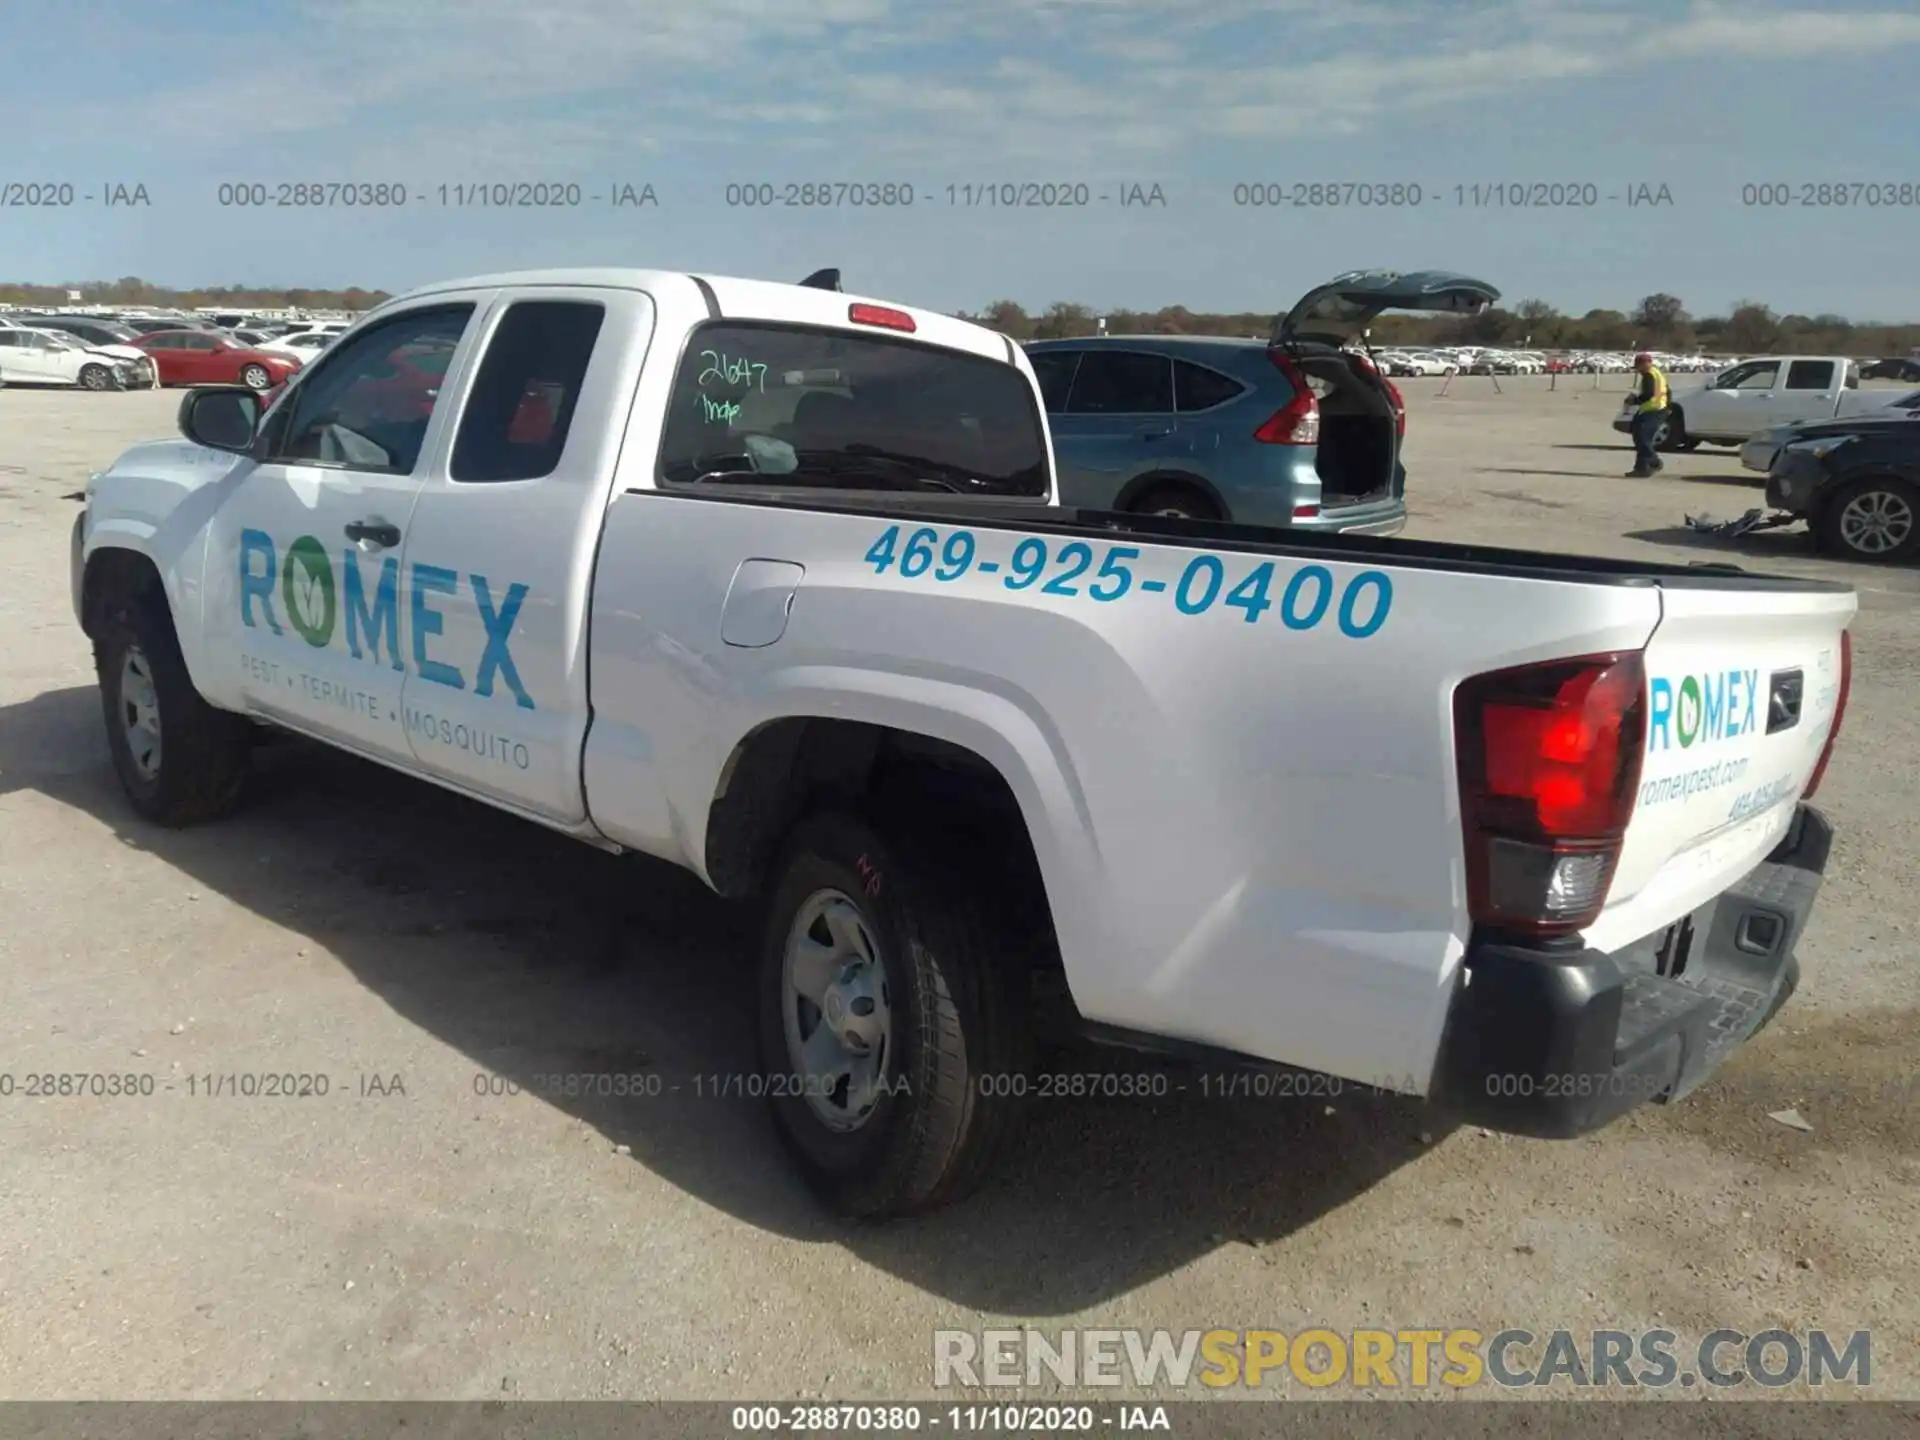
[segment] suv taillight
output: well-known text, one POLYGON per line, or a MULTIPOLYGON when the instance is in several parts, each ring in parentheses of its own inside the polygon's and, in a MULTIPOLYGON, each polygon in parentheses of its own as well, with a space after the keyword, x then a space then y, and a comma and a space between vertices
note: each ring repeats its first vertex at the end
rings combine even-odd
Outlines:
POLYGON ((1454 724, 1463 821, 1469 911, 1473 923, 1538 938, 1571 934, 1593 923, 1606 901, 1638 790, 1646 738, 1646 675, 1640 652, 1625 652, 1525 666, 1468 678, 1454 692, 1454 724))
POLYGON ((1318 404, 1305 375, 1296 362, 1281 352, 1269 351, 1269 358, 1292 387, 1293 394, 1285 406, 1276 412, 1253 433, 1259 443, 1293 445, 1318 445, 1320 429, 1320 414, 1318 404))
POLYGON ((1802 794, 1802 800, 1812 798, 1822 781, 1840 733, 1850 693, 1852 674, 1851 639, 1849 631, 1842 631, 1840 646, 1840 679, 1834 714, 1827 736, 1815 768, 1802 794))
POLYGON ((1406 408, 1402 394, 1385 374, 1381 374, 1379 378, 1387 393, 1395 417, 1396 433, 1397 438, 1404 439, 1406 432, 1406 408))

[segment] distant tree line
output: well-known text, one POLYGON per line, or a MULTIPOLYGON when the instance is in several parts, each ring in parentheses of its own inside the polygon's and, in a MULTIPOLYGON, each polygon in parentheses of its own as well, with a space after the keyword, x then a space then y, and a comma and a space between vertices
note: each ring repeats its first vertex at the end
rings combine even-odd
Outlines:
POLYGON ((179 289, 152 284, 136 277, 127 277, 111 282, 74 282, 50 286, 0 282, 0 303, 22 306, 83 304, 109 306, 145 306, 191 310, 206 307, 240 310, 286 309, 359 311, 369 309, 391 298, 387 291, 358 289, 331 290, 266 286, 234 286, 179 289), (70 291, 80 290, 82 299, 76 303, 68 297, 70 291))
MULTIPOLYGON (((1578 316, 1564 314, 1547 302, 1531 298, 1509 308, 1495 307, 1473 317, 1380 316, 1370 333, 1374 345, 1457 345, 1522 346, 1539 350, 1621 350, 1645 348, 1681 353, 1797 353, 1872 356, 1905 355, 1920 342, 1920 324, 1857 324, 1837 315, 1781 315, 1759 300, 1741 300, 1724 316, 1693 317, 1675 295, 1657 294, 1646 297, 1630 312, 1596 308, 1578 316)), ((1098 318, 1114 334, 1267 335, 1275 317, 1270 311, 1229 314, 1197 313, 1178 305, 1155 311, 1099 310, 1063 301, 1034 316, 1012 300, 1001 300, 963 318, 984 324, 1018 340, 1079 337, 1096 333, 1098 318)))
MULTIPOLYGON (((1920 343, 1920 324, 1856 323, 1837 315, 1779 314, 1759 300, 1739 300, 1726 315, 1694 317, 1677 296, 1661 293, 1645 296, 1631 312, 1598 308, 1574 317, 1537 298, 1470 317, 1383 316, 1373 325, 1375 345, 1464 344, 1519 346, 1543 350, 1619 350, 1645 348, 1669 351, 1751 354, 1774 352, 1904 356, 1920 343)), ((0 284, 0 304, 57 305, 70 303, 68 291, 78 289, 85 304, 244 309, 366 310, 390 298, 388 291, 353 288, 338 290, 245 286, 175 289, 128 277, 111 282, 53 285, 0 284)), ((1274 319, 1272 312, 1198 313, 1176 305, 1155 311, 1099 310, 1061 301, 1034 315, 1012 300, 1000 300, 975 313, 960 312, 960 318, 983 324, 1019 340, 1094 335, 1103 317, 1110 333, 1266 336, 1274 319)))

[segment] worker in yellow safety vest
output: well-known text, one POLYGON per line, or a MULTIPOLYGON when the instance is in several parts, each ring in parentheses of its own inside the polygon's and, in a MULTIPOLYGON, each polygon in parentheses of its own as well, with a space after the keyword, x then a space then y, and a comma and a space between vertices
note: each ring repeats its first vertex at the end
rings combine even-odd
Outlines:
POLYGON ((1641 352, 1635 356, 1634 367, 1638 375, 1638 383, 1629 403, 1633 406, 1631 434, 1635 450, 1634 468, 1627 473, 1628 478, 1645 478, 1665 468, 1656 449, 1656 441, 1668 421, 1670 394, 1667 378, 1654 363, 1651 354, 1641 352))

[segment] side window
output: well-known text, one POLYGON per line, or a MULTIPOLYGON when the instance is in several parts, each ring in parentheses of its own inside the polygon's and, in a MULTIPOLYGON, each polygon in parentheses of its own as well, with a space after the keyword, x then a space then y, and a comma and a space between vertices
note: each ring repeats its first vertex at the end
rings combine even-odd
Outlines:
POLYGON ((1798 360, 1789 365, 1786 390, 1823 390, 1833 385, 1835 370, 1835 361, 1798 360))
POLYGON ((1729 387, 1744 390, 1772 390, 1778 379, 1779 367, 1777 362, 1756 363, 1742 372, 1737 372, 1729 387))
POLYGON ((466 483, 529 480, 550 476, 559 465, 588 365, 605 318, 604 306, 590 302, 520 301, 510 305, 489 343, 455 437, 449 474, 453 481, 466 483))
POLYGON ((1239 382, 1215 370, 1185 361, 1174 361, 1174 386, 1177 409, 1183 413, 1205 411, 1238 397, 1246 388, 1239 382))
POLYGON ((290 404, 270 419, 266 450, 268 460, 329 465, 388 474, 411 474, 417 464, 431 417, 440 397, 438 383, 422 384, 420 356, 442 353, 450 357, 474 312, 471 303, 407 312, 369 330, 315 362, 312 373, 288 390, 290 404))
POLYGON ((13 348, 19 346, 22 338, 22 332, 10 330, 0 330, 0 347, 13 348))
POLYGON ((1086 353, 1076 373, 1067 409, 1072 414, 1164 414, 1173 412, 1172 364, 1167 357, 1134 352, 1097 350, 1086 353))
POLYGON ((1029 354, 1042 395, 1045 409, 1050 415, 1064 412, 1075 371, 1083 352, 1055 350, 1029 354))

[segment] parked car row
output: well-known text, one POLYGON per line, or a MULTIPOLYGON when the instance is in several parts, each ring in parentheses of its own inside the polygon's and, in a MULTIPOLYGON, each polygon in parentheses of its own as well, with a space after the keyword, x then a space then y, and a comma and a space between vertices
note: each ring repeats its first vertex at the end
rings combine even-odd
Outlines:
POLYGON ((14 384, 68 386, 97 390, 150 388, 159 383, 155 363, 138 349, 118 343, 94 344, 62 331, 40 330, 0 319, 0 385, 14 384))
POLYGON ((0 384, 76 386, 95 390, 152 388, 156 386, 239 383, 264 392, 278 386, 337 338, 345 322, 331 322, 328 330, 284 333, 238 328, 231 330, 191 318, 15 311, 0 316, 0 384))
MULTIPOLYGON (((1633 367, 1630 353, 1560 352, 1480 346, 1448 346, 1444 347, 1396 347, 1379 350, 1376 357, 1383 372, 1397 378, 1455 374, 1480 375, 1533 375, 1563 373, 1626 373, 1633 367)), ((1673 374, 1717 370, 1733 361, 1696 356, 1658 356, 1662 368, 1673 374)))
POLYGON ((146 334, 131 333, 125 343, 92 344, 66 331, 0 321, 0 384, 75 386, 91 390, 140 389, 174 385, 242 384, 263 392, 284 384, 303 364, 295 353, 251 347, 225 335, 206 329, 161 330, 146 334))

